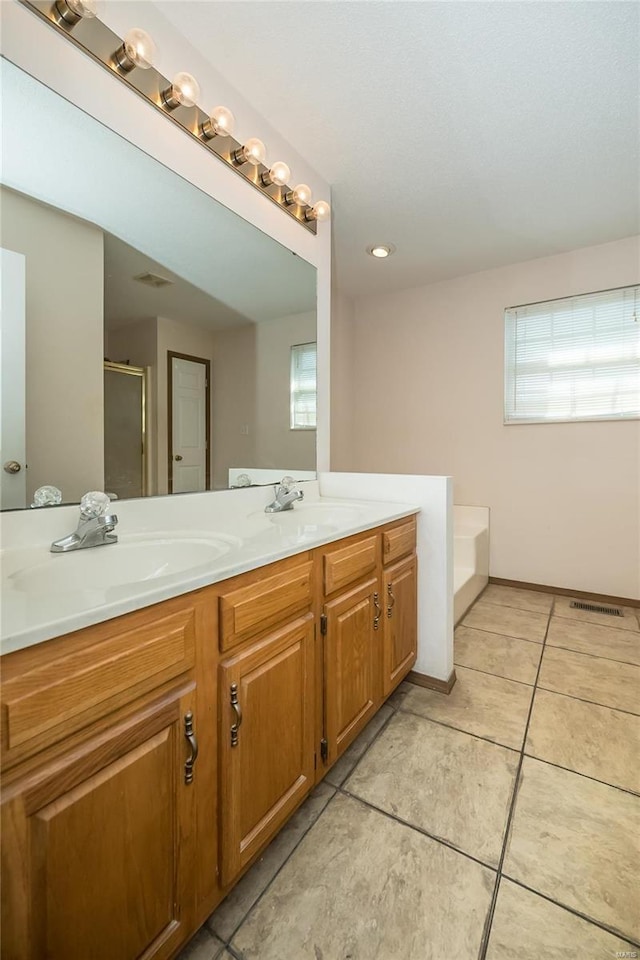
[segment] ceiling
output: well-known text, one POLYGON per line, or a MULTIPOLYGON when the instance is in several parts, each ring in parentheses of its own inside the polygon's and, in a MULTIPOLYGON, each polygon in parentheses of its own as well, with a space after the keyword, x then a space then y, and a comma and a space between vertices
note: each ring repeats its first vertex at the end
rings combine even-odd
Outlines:
POLYGON ((431 2, 327 0, 321 2, 158 0, 157 7, 332 185, 335 272, 340 290, 353 295, 393 290, 629 236, 640 230, 638 78, 640 5, 632 2, 456 2, 431 2), (393 243, 398 251, 386 261, 376 261, 364 252, 369 243, 393 243))

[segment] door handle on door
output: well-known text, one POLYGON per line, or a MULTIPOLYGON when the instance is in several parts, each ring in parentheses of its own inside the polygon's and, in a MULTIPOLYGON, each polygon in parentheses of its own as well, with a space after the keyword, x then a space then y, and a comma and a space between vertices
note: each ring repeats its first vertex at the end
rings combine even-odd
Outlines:
POLYGON ((182 461, 183 459, 182 455, 178 455, 180 454, 174 456, 174 460, 177 461, 182 461))
POLYGON ((10 474, 15 474, 21 471, 21 464, 14 460, 10 460, 5 462, 3 467, 4 471, 10 474))

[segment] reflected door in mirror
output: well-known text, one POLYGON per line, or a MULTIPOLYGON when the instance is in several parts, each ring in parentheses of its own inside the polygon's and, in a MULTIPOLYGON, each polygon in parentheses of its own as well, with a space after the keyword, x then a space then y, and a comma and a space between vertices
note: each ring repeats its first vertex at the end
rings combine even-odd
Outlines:
POLYGON ((25 467, 26 447, 25 412, 25 256, 10 250, 0 249, 0 296, 1 302, 0 349, 1 402, 0 407, 0 459, 2 466, 0 473, 0 509, 26 508, 26 476, 25 467))
POLYGON ((140 497, 146 494, 145 467, 145 369, 116 363, 104 362, 104 393, 105 491, 119 499, 140 497))
POLYGON ((209 361, 194 357, 182 356, 169 352, 169 402, 170 406, 169 465, 169 489, 172 493, 204 491, 209 488, 209 408, 209 361))

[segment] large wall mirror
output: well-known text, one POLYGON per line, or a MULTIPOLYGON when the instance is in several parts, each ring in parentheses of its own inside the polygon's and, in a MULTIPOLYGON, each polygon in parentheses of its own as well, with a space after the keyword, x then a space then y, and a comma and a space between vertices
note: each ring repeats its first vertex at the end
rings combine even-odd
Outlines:
POLYGON ((316 271, 312 266, 127 141, 4 59, 2 63, 3 156, 0 217, 2 272, 0 488, 3 509, 31 506, 35 491, 45 484, 60 488, 64 503, 77 502, 88 489, 103 489, 118 498, 218 489, 272 481, 286 472, 301 480, 315 476, 315 407, 316 271))

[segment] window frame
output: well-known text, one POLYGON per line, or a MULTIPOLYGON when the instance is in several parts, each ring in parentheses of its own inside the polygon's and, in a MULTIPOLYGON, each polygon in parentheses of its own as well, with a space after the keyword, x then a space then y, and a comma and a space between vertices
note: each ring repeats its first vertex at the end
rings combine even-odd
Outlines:
MULTIPOLYGON (((637 312, 640 307, 640 284, 632 283, 617 287, 598 290, 511 306, 504 309, 503 320, 503 426, 514 426, 532 424, 560 424, 590 422, 632 422, 640 419, 640 410, 632 413, 609 413, 601 415, 550 417, 518 417, 514 415, 515 407, 515 399, 510 409, 509 402, 509 388, 513 394, 516 388, 517 364, 515 358, 511 364, 510 344, 513 340, 513 335, 510 336, 510 326, 516 322, 514 311, 566 301, 574 301, 604 294, 625 291, 634 291, 637 312)), ((640 326, 640 316, 636 321, 640 326)), ((639 377, 640 375, 640 357, 639 359, 639 377)))

